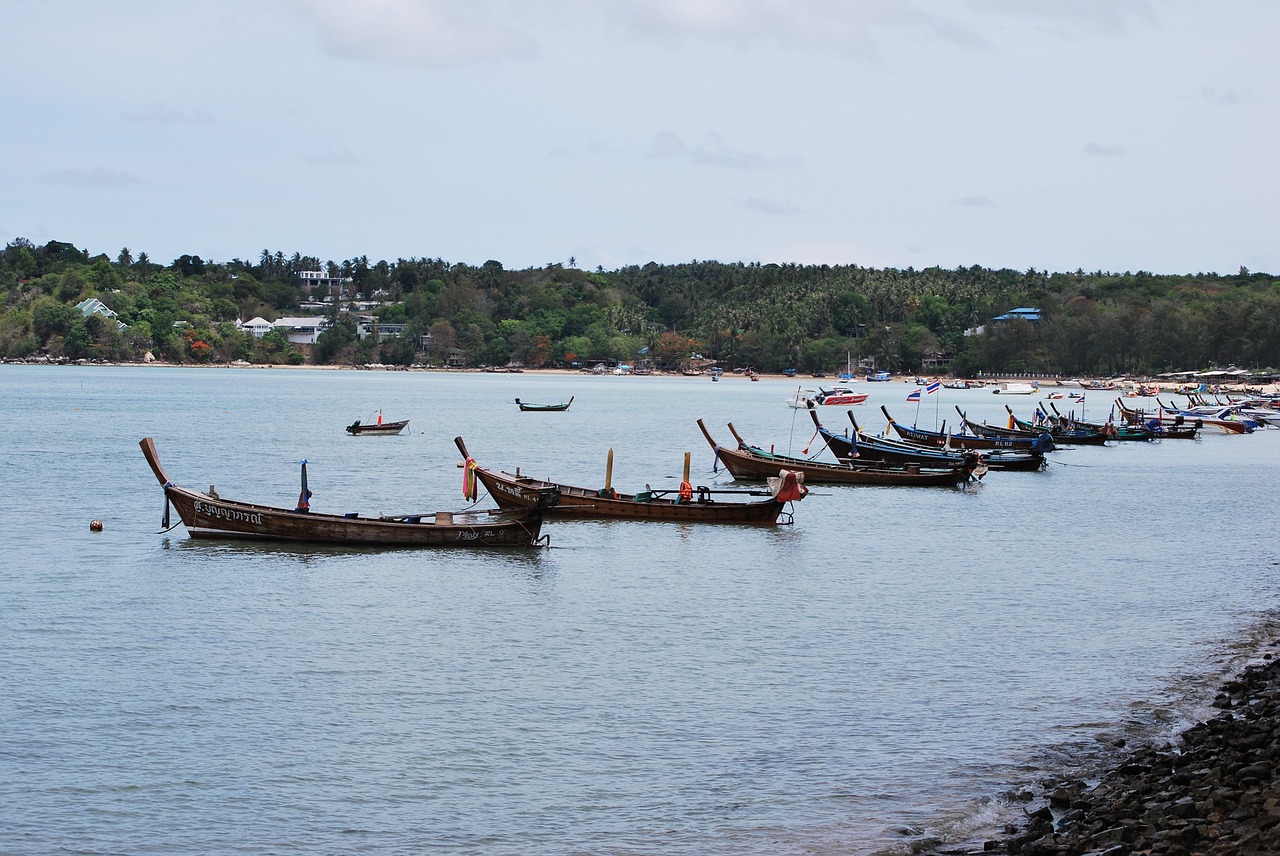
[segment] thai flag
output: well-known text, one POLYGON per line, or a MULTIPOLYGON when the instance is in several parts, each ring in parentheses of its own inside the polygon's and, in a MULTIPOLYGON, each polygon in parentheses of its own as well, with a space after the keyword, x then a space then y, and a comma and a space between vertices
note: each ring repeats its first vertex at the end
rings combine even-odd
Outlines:
POLYGON ((921 402, 921 391, 917 388, 908 395, 906 400, 909 402, 921 402))
POLYGON ((925 389, 926 394, 932 394, 938 391, 941 387, 941 381, 936 381, 929 384, 925 389))

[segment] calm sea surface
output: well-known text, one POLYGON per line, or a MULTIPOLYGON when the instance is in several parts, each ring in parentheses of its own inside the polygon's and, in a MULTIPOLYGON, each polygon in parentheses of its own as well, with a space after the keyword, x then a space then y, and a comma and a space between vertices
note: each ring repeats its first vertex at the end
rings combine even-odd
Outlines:
MULTIPOLYGON (((1275 548, 1280 432, 1057 451, 1046 473, 996 473, 969 489, 815 487, 788 528, 702 527, 642 523, 548 522, 552 548, 538 551, 373 551, 192 542, 181 526, 160 535, 163 495, 137 448, 150 435, 175 482, 229 497, 291 507, 298 494, 298 461, 306 457, 315 510, 388 514, 463 509, 455 434, 483 465, 601 487, 609 448, 615 449, 615 487, 675 486, 690 450, 695 484, 729 484, 694 423, 701 416, 723 444, 730 420, 750 442, 797 452, 810 444, 813 425, 784 403, 796 382, 669 378, 202 369, 0 366, 0 815, 0 853, 872 854, 908 852, 922 841, 979 838, 1012 814, 999 795, 1048 771, 1094 762, 1111 739, 1169 735, 1203 710, 1218 679, 1269 637, 1280 596, 1275 548), (350 438, 342 427, 383 410, 385 419, 411 418, 411 435, 350 438), (519 413, 511 399, 556 403, 574 397, 566 414, 519 413)), ((957 403, 977 418, 1003 422, 1005 402, 1026 417, 1036 399, 945 389, 921 405, 919 423, 955 422, 957 403)), ((865 428, 882 429, 879 403, 908 423, 917 418, 904 384, 859 384, 873 399, 854 409, 865 428)), ((1090 392, 1088 416, 1104 418, 1111 399, 1090 392)), ((829 427, 844 428, 844 407, 821 414, 829 427)))

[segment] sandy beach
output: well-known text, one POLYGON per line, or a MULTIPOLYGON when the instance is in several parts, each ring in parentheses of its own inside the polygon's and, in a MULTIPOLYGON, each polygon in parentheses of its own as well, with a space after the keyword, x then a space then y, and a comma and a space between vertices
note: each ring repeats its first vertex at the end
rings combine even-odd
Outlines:
MULTIPOLYGON (((178 363, 162 361, 134 362, 22 360, 7 360, 0 363, 16 365, 109 366, 147 368, 201 368, 347 371, 375 371, 462 374, 526 374, 536 376, 580 376, 587 377, 610 376, 649 377, 710 377, 704 372, 691 374, 657 369, 639 373, 616 374, 611 371, 600 373, 585 369, 547 368, 494 369, 490 368, 463 368, 374 364, 357 365, 269 364, 255 364, 241 361, 230 363, 178 363)), ((789 376, 781 373, 756 372, 755 376, 761 380, 786 381, 807 388, 852 383, 870 388, 880 383, 914 385, 918 376, 930 382, 955 380, 949 376, 895 375, 888 381, 871 383, 855 377, 852 381, 831 377, 814 378, 808 375, 789 376)), ((1098 378, 1074 378, 1070 380, 1033 375, 1002 375, 979 379, 982 385, 993 386, 1002 383, 1036 383, 1043 389, 1079 388, 1081 383, 1095 382, 1101 384, 1114 379, 1098 378)), ((1234 384, 1216 386, 1217 393, 1280 395, 1280 383, 1258 385, 1234 384)), ((1177 394, 1186 384, 1139 378, 1128 382, 1159 390, 1159 394, 1177 394)), ((739 372, 726 372, 720 376, 727 382, 750 382, 750 376, 739 372)), ((1096 392, 1126 394, 1125 388, 1118 386, 1114 388, 1098 388, 1096 392)))

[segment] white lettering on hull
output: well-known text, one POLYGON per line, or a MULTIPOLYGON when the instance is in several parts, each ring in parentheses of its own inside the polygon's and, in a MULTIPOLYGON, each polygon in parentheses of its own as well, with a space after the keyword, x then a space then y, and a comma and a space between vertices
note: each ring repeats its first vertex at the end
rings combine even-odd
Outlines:
POLYGON ((202 513, 219 520, 224 520, 230 522, 241 522, 259 526, 262 526, 262 514, 258 512, 248 512, 216 505, 197 499, 194 503, 194 509, 196 513, 202 513))

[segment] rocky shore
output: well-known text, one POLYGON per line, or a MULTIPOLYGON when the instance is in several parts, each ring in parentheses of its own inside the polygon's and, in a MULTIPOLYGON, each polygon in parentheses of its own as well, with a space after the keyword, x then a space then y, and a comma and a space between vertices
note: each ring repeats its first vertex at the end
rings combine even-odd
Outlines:
POLYGON ((1007 827, 1003 837, 985 842, 984 852, 1026 856, 1058 856, 1150 854, 1224 856, 1280 853, 1280 780, 1276 779, 1280 752, 1280 660, 1268 653, 1262 661, 1249 666, 1221 688, 1212 705, 1222 712, 1182 732, 1170 746, 1133 749, 1095 785, 1080 781, 1043 781, 1040 793, 1028 791, 1010 796, 1025 803, 1027 820, 1021 827, 1007 827))

